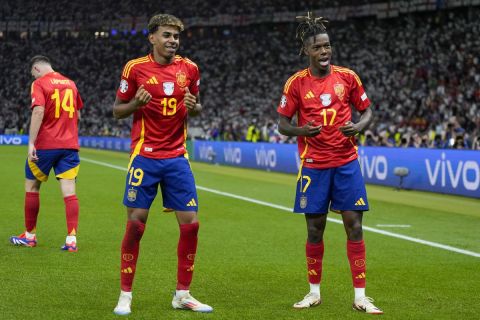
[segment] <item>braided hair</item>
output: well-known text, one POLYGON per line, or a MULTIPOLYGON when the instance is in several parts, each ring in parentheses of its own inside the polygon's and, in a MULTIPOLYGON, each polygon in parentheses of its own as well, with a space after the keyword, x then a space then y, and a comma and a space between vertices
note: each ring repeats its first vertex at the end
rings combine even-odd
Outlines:
POLYGON ((305 40, 312 36, 315 36, 319 34, 327 34, 326 26, 329 22, 328 18, 320 17, 315 17, 315 13, 308 11, 306 16, 297 16, 296 20, 300 22, 296 30, 296 38, 302 42, 302 46, 299 54, 301 55, 303 50, 305 46, 305 40))

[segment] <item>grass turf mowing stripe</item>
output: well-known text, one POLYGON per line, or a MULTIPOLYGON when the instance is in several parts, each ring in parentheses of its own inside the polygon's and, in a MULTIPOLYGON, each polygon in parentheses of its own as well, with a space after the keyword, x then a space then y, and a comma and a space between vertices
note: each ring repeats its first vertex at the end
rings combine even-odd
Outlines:
MULTIPOLYGON (((417 243, 424 245, 441 249, 466 255, 480 258, 480 253, 475 252, 454 247, 434 242, 412 237, 399 234, 363 225, 363 229, 371 232, 417 243)), ((267 202, 222 191, 197 185, 197 189, 216 194, 224 196, 273 208, 285 211, 292 212, 292 209, 288 207, 267 202)), ((82 157, 81 160, 84 161, 123 171, 127 171, 126 167, 117 166, 108 163, 82 157)), ((339 224, 343 224, 342 220, 331 218, 327 220, 339 224)))

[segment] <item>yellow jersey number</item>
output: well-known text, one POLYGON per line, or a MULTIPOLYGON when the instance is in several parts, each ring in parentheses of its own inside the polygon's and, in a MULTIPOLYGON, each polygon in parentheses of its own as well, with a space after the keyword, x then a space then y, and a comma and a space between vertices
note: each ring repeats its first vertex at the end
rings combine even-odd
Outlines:
POLYGON ((308 188, 309 187, 311 182, 311 178, 309 176, 303 175, 300 177, 301 181, 301 192, 304 193, 305 193, 308 188), (306 181, 306 182, 304 185, 303 180, 307 180, 306 181))
POLYGON ((134 167, 131 167, 129 171, 129 185, 136 186, 142 185, 141 184, 144 176, 144 172, 143 170, 139 168, 135 169, 134 167), (132 181, 134 179, 137 181, 132 181))
POLYGON ((60 92, 61 91, 57 88, 51 96, 51 99, 55 101, 55 118, 59 118, 60 116, 60 106, 65 112, 69 112, 68 113, 69 118, 73 118, 73 117, 75 110, 73 100, 73 91, 70 87, 60 92), (62 92, 63 97, 61 95, 62 92))
POLYGON ((177 110, 177 102, 176 98, 163 98, 160 103, 163 108, 163 116, 171 116, 175 114, 177 110))
POLYGON ((323 125, 325 126, 329 125, 333 125, 336 115, 336 110, 332 108, 328 108, 326 109, 322 109, 321 113, 319 114, 323 116, 323 125))

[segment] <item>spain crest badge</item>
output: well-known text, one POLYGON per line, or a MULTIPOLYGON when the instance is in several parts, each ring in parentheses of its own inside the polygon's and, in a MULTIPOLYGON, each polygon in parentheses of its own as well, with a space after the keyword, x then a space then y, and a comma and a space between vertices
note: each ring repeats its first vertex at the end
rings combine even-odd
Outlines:
POLYGON ((187 77, 185 73, 186 72, 180 71, 179 70, 176 74, 176 81, 178 85, 182 88, 186 86, 187 82, 187 77))
POLYGON ((307 206, 307 197, 305 196, 301 196, 300 201, 300 207, 301 209, 305 209, 307 206))
POLYGON ((338 96, 339 100, 343 101, 343 100, 345 93, 345 88, 343 84, 339 83, 338 83, 334 85, 334 90, 336 95, 338 96))
POLYGON ((129 188, 128 190, 127 197, 128 201, 133 202, 136 200, 137 194, 137 190, 133 188, 129 188))

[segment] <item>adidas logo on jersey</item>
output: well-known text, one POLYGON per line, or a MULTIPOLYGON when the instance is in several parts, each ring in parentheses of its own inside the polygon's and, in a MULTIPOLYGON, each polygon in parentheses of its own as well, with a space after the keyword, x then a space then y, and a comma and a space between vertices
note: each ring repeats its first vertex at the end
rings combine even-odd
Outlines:
POLYGON ((158 84, 158 82, 155 76, 153 76, 145 83, 150 84, 158 84))
POLYGON ((193 199, 187 204, 187 207, 192 207, 197 206, 195 199, 191 198, 193 199))
POLYGON ((304 97, 304 99, 311 99, 315 97, 315 96, 311 90, 309 90, 309 91, 304 97))
POLYGON ((366 204, 363 199, 364 198, 360 198, 355 204, 355 206, 361 206, 366 205, 366 204))

